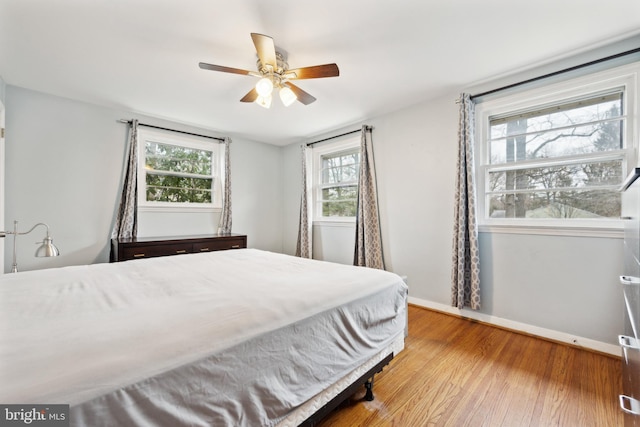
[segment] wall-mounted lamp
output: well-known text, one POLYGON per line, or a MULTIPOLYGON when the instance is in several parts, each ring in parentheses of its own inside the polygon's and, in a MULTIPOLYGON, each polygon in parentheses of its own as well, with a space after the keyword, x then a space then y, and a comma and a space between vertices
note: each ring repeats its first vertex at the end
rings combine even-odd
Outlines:
MULTIPOLYGON (((11 272, 13 273, 18 272, 16 256, 16 236, 29 234, 37 227, 41 225, 46 227, 46 235, 42 242, 35 252, 35 257, 50 257, 59 256, 59 250, 53 243, 53 239, 50 237, 48 224, 43 223, 39 223, 35 225, 29 230, 25 232, 18 232, 17 228, 18 224, 18 221, 14 221, 14 227, 13 231, 0 231, 0 238, 9 235, 13 235, 13 262, 11 272)), ((35 243, 39 245, 39 242, 35 243)))

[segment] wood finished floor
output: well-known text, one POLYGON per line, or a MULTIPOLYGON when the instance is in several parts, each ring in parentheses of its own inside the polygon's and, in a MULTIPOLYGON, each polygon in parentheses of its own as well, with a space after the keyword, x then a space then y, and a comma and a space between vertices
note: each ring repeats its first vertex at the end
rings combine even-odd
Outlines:
POLYGON ((375 380, 374 388, 375 400, 371 402, 358 401, 359 395, 355 396, 322 421, 318 427, 392 426, 405 427, 429 426, 476 427, 560 426, 565 427, 611 427, 623 425, 623 416, 616 397, 621 393, 621 363, 618 359, 519 334, 417 307, 409 306, 409 335, 405 341, 405 348, 375 380))

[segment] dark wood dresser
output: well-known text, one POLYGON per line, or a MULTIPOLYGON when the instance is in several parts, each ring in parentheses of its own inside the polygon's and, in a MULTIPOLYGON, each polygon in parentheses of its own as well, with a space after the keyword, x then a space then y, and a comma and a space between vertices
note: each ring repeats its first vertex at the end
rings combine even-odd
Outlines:
POLYGON ((640 178, 640 168, 636 168, 623 184, 622 203, 622 217, 625 221, 624 254, 624 274, 620 276, 625 304, 623 334, 619 336, 619 342, 622 349, 622 358, 623 392, 619 397, 620 405, 625 414, 624 427, 640 427, 640 421, 640 178))
POLYGON ((111 249, 110 262, 116 262, 144 258, 165 256, 223 250, 247 248, 247 236, 238 234, 226 234, 224 235, 208 235, 192 236, 170 237, 159 237, 116 239, 111 239, 111 249))

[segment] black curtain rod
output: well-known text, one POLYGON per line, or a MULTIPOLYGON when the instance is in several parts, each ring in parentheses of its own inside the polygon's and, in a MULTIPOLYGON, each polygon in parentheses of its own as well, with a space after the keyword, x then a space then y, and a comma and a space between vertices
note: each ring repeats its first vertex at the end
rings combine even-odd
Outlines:
POLYGON ((495 93, 522 85, 551 77, 572 71, 605 62, 625 56, 640 52, 640 48, 636 48, 631 50, 626 51, 606 57, 602 58, 578 65, 529 79, 484 92, 470 96, 471 99, 477 98, 495 93))
MULTIPOLYGON (((342 134, 330 137, 320 140, 312 142, 306 144, 306 146, 310 146, 315 144, 344 136, 362 131, 362 129, 357 129, 342 134)), ((367 126, 367 128, 372 128, 369 126, 367 126)))
MULTIPOLYGON (((224 138, 215 137, 211 136, 194 133, 167 128, 148 124, 142 123, 138 123, 139 126, 143 126, 163 130, 168 131, 185 134, 205 138, 214 139, 219 141, 224 142, 224 138)), ((131 120, 121 119, 120 122, 125 123, 131 124, 132 122, 131 120)))

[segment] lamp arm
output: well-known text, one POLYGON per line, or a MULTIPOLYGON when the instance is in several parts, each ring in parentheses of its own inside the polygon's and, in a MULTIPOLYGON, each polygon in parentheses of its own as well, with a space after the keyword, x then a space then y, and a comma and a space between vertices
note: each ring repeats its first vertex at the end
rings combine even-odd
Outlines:
POLYGON ((14 224, 14 230, 12 231, 0 231, 0 238, 5 237, 7 236, 5 235, 25 235, 30 233, 37 227, 41 225, 45 226, 46 228, 46 237, 50 237, 49 230, 49 226, 45 223, 39 223, 35 224, 32 228, 25 232, 18 232, 17 227, 17 221, 15 221, 14 224))
POLYGON ((41 225, 45 226, 46 228, 46 237, 49 237, 49 226, 45 223, 36 223, 32 228, 25 232, 17 232, 17 229, 15 233, 17 235, 25 235, 30 233, 37 227, 41 225))

